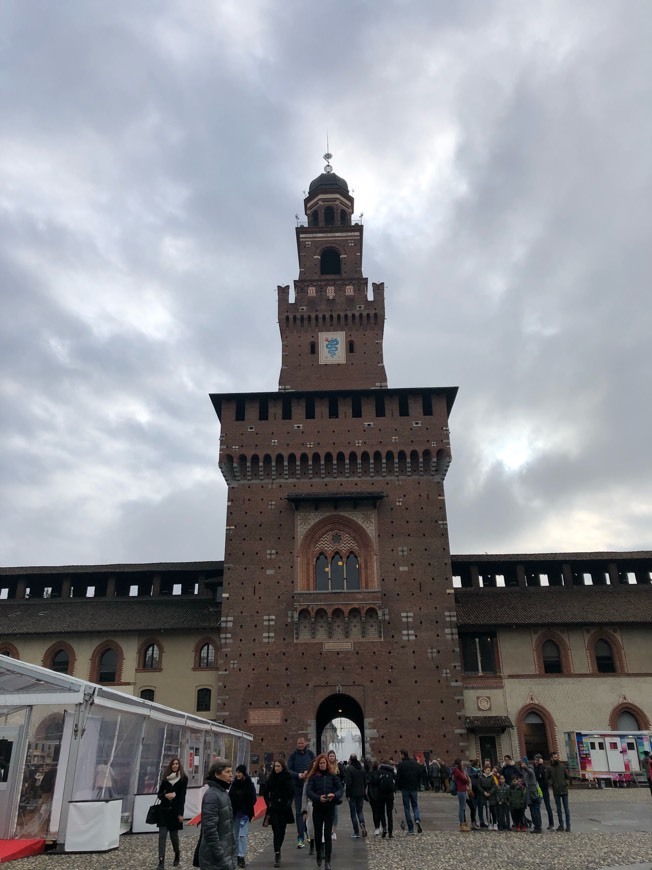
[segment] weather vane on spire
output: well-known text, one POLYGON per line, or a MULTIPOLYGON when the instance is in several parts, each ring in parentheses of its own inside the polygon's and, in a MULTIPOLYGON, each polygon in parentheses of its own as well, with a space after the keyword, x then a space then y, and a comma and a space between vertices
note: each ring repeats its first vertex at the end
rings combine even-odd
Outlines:
POLYGON ((327 134, 327 148, 326 153, 322 156, 326 161, 326 165, 324 168, 324 172, 329 174, 333 172, 333 169, 330 163, 333 156, 330 152, 329 148, 329 144, 328 133, 327 134))

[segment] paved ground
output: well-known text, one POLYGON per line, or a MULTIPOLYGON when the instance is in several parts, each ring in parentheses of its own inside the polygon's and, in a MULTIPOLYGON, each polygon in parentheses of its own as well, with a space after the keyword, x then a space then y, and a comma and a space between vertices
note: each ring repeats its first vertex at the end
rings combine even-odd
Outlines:
MULTIPOLYGON (((540 836, 519 833, 484 831, 460 835, 457 829, 457 801, 447 795, 421 794, 423 834, 408 836, 398 827, 402 815, 395 816, 397 830, 393 842, 370 835, 367 839, 351 840, 348 814, 344 811, 333 850, 333 870, 457 870, 461 867, 486 867, 490 870, 619 870, 625 869, 652 870, 652 800, 649 791, 631 790, 580 791, 571 793, 572 833, 547 832, 540 836)), ((110 853, 87 855, 46 855, 14 862, 15 870, 155 870, 157 862, 157 835, 123 835, 120 848, 110 853)), ((256 870, 273 867, 272 833, 257 821, 252 827, 247 864, 256 870)), ((298 850, 293 830, 288 829, 288 838, 282 854, 282 867, 286 870, 314 870, 316 863, 308 856, 308 849, 298 850)), ((182 868, 189 870, 197 834, 193 828, 182 832, 182 868)))

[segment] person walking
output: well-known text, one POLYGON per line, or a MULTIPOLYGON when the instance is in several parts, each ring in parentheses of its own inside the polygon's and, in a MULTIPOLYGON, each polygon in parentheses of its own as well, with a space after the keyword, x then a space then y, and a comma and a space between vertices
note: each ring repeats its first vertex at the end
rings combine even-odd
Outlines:
POLYGON ((180 863, 180 849, 178 832, 183 828, 185 802, 188 780, 178 757, 173 757, 169 763, 163 774, 157 795, 161 802, 159 806, 158 865, 159 870, 164 868, 168 833, 174 852, 174 859, 173 866, 177 867, 180 863))
POLYGON ((216 757, 209 767, 206 781, 208 787, 202 799, 201 814, 201 836, 198 853, 200 870, 236 870, 236 845, 233 830, 233 812, 228 790, 233 777, 231 763, 225 759, 216 757))
POLYGON ((335 805, 342 800, 344 789, 335 767, 329 766, 327 756, 321 753, 316 759, 309 773, 306 788, 306 795, 313 805, 313 820, 315 836, 316 863, 319 868, 324 858, 324 870, 331 870, 332 844, 332 825, 335 805))
POLYGON ((458 804, 458 812, 459 828, 460 832, 468 832, 472 829, 466 820, 466 810, 467 794, 471 786, 470 779, 464 769, 460 758, 456 758, 453 763, 451 775, 451 792, 457 796, 458 804))
POLYGON ((265 799, 268 807, 269 816, 273 834, 273 846, 275 859, 274 867, 279 867, 281 859, 281 850, 285 837, 287 824, 293 822, 292 806, 295 790, 292 777, 284 761, 279 759, 274 762, 272 771, 267 778, 265 799))
MULTIPOLYGON (((343 783, 345 767, 342 763, 338 762, 335 751, 331 749, 327 754, 328 766, 336 770, 338 776, 343 783)), ((334 808, 333 822, 331 839, 334 841, 338 838, 336 833, 339 820, 339 806, 337 803, 334 808)))
POLYGON ((428 770, 430 786, 435 793, 439 793, 441 786, 441 769, 439 760, 433 757, 430 762, 428 770))
POLYGON ((363 810, 366 787, 366 774, 356 754, 351 754, 346 770, 345 779, 346 796, 348 801, 353 829, 352 838, 366 837, 367 833, 363 810))
POLYGON ((402 758, 397 767, 396 787, 402 794, 404 813, 407 826, 407 834, 414 834, 414 826, 422 834, 418 801, 418 793, 421 776, 421 765, 414 759, 410 758, 407 750, 401 750, 402 758))
POLYGON ((237 864, 238 868, 244 868, 247 851, 249 824, 254 818, 254 810, 256 799, 256 791, 253 781, 247 774, 247 767, 242 763, 236 769, 235 777, 230 788, 229 792, 233 813, 233 828, 237 851, 237 864))
POLYGON ((570 778, 566 767, 562 765, 559 756, 558 752, 552 752, 550 759, 551 762, 547 772, 548 783, 551 786, 555 802, 558 819, 558 823, 557 831, 564 831, 564 820, 562 810, 562 806, 565 814, 565 831, 570 832, 571 828, 568 793, 568 783, 570 778))
POLYGON ((542 834, 541 802, 542 798, 539 792, 539 788, 536 775, 534 768, 530 763, 527 757, 523 757, 519 763, 522 778, 525 785, 527 803, 530 809, 532 824, 532 833, 542 834))
POLYGON ((300 736, 297 740, 296 748, 288 758, 287 767, 291 775, 294 787, 294 801, 297 832, 297 848, 304 848, 306 835, 304 819, 301 809, 303 794, 304 781, 315 759, 315 755, 309 747, 304 737, 300 736))
POLYGON ((377 760, 372 763, 371 769, 367 777, 367 798, 371 807, 374 830, 374 835, 377 836, 381 834, 381 806, 379 798, 378 789, 379 764, 377 760))
POLYGON ((542 754, 536 754, 534 758, 534 769, 538 785, 541 790, 542 795, 542 799, 546 809, 548 820, 548 831, 554 831, 554 818, 550 798, 550 789, 546 769, 542 754))
POLYGON ((393 837, 393 822, 394 800, 396 785, 396 775, 393 765, 388 762, 384 762, 379 765, 377 779, 376 788, 378 797, 381 834, 383 838, 388 834, 391 840, 393 837))

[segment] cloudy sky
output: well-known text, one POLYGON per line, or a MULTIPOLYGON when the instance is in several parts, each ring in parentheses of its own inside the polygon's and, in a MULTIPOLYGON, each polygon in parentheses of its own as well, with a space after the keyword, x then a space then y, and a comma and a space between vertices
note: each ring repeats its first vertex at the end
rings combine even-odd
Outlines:
POLYGON ((386 283, 388 302, 385 355, 390 386, 460 386, 451 421, 454 458, 446 483, 452 549, 456 553, 652 548, 652 354, 651 347, 652 5, 648 1, 396 0, 128 0, 2 0, 0 21, 0 565, 18 565, 215 559, 223 556, 226 489, 217 466, 219 427, 207 393, 277 389, 280 355, 275 289, 297 277, 294 223, 309 181, 322 171, 327 132, 335 171, 347 178, 365 222, 365 276, 386 283))

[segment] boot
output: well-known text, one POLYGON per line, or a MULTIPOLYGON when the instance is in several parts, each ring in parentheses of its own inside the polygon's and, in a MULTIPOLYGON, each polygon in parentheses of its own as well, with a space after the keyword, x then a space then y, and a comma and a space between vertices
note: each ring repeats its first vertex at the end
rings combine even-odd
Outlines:
POLYGON ((310 841, 309 854, 310 856, 314 855, 315 849, 315 844, 314 839, 311 839, 310 841))
POLYGON ((180 852, 175 852, 175 858, 174 856, 173 866, 177 868, 180 864, 180 852))
POLYGON ((318 867, 320 867, 322 863, 322 849, 318 846, 317 845, 316 854, 316 862, 318 867))
POLYGON ((164 870, 164 858, 159 858, 159 862, 157 868, 157 870, 164 870))
POLYGON ((331 865, 330 861, 327 860, 325 863, 324 868, 324 870, 331 870, 331 865))
POLYGON ((281 855, 280 850, 279 852, 275 852, 275 861, 273 866, 276 868, 280 867, 281 855))

